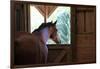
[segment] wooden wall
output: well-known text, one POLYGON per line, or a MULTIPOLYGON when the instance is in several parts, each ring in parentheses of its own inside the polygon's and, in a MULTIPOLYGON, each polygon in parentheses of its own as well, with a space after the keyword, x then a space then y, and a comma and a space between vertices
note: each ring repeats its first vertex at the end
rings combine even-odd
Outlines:
POLYGON ((29 8, 28 4, 16 3, 14 3, 13 8, 14 6, 13 11, 14 11, 13 14, 14 19, 15 18, 13 23, 15 26, 14 25, 15 29, 14 27, 15 31, 15 32, 22 31, 29 32, 30 30, 30 24, 28 19, 30 18, 29 15, 28 11, 29 12, 28 8, 29 10, 29 8))
POLYGON ((81 7, 77 7, 76 10, 76 21, 77 27, 76 31, 77 29, 76 36, 76 46, 77 54, 76 52, 77 58, 76 62, 81 63, 85 63, 96 62, 96 7, 88 7, 82 6, 84 7, 79 6, 81 7))

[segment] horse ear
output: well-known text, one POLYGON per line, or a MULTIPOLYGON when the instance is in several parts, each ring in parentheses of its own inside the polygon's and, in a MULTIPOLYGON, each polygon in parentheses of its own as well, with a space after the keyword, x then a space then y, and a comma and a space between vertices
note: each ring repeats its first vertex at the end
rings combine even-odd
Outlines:
POLYGON ((53 21, 50 22, 53 23, 53 21))
POLYGON ((57 20, 53 23, 56 25, 57 21, 57 20))

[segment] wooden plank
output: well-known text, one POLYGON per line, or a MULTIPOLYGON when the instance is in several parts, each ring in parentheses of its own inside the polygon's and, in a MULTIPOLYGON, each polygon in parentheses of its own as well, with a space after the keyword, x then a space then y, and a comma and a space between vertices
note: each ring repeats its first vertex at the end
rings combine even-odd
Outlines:
POLYGON ((57 57, 54 61, 54 63, 60 63, 63 58, 67 53, 66 49, 65 51, 64 49, 57 57))

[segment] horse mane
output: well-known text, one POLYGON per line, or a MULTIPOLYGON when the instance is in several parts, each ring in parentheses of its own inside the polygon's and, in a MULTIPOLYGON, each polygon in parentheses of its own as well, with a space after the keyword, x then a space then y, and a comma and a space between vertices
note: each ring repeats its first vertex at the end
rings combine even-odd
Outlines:
POLYGON ((43 29, 47 27, 55 26, 55 23, 49 22, 47 23, 43 23, 36 29, 31 33, 35 32, 38 32, 43 29))

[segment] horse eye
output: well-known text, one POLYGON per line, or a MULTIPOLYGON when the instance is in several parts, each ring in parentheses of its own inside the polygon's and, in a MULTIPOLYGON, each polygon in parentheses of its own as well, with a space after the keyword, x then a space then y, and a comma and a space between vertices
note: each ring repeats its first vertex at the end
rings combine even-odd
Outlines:
POLYGON ((57 29, 56 30, 57 32, 57 29))

